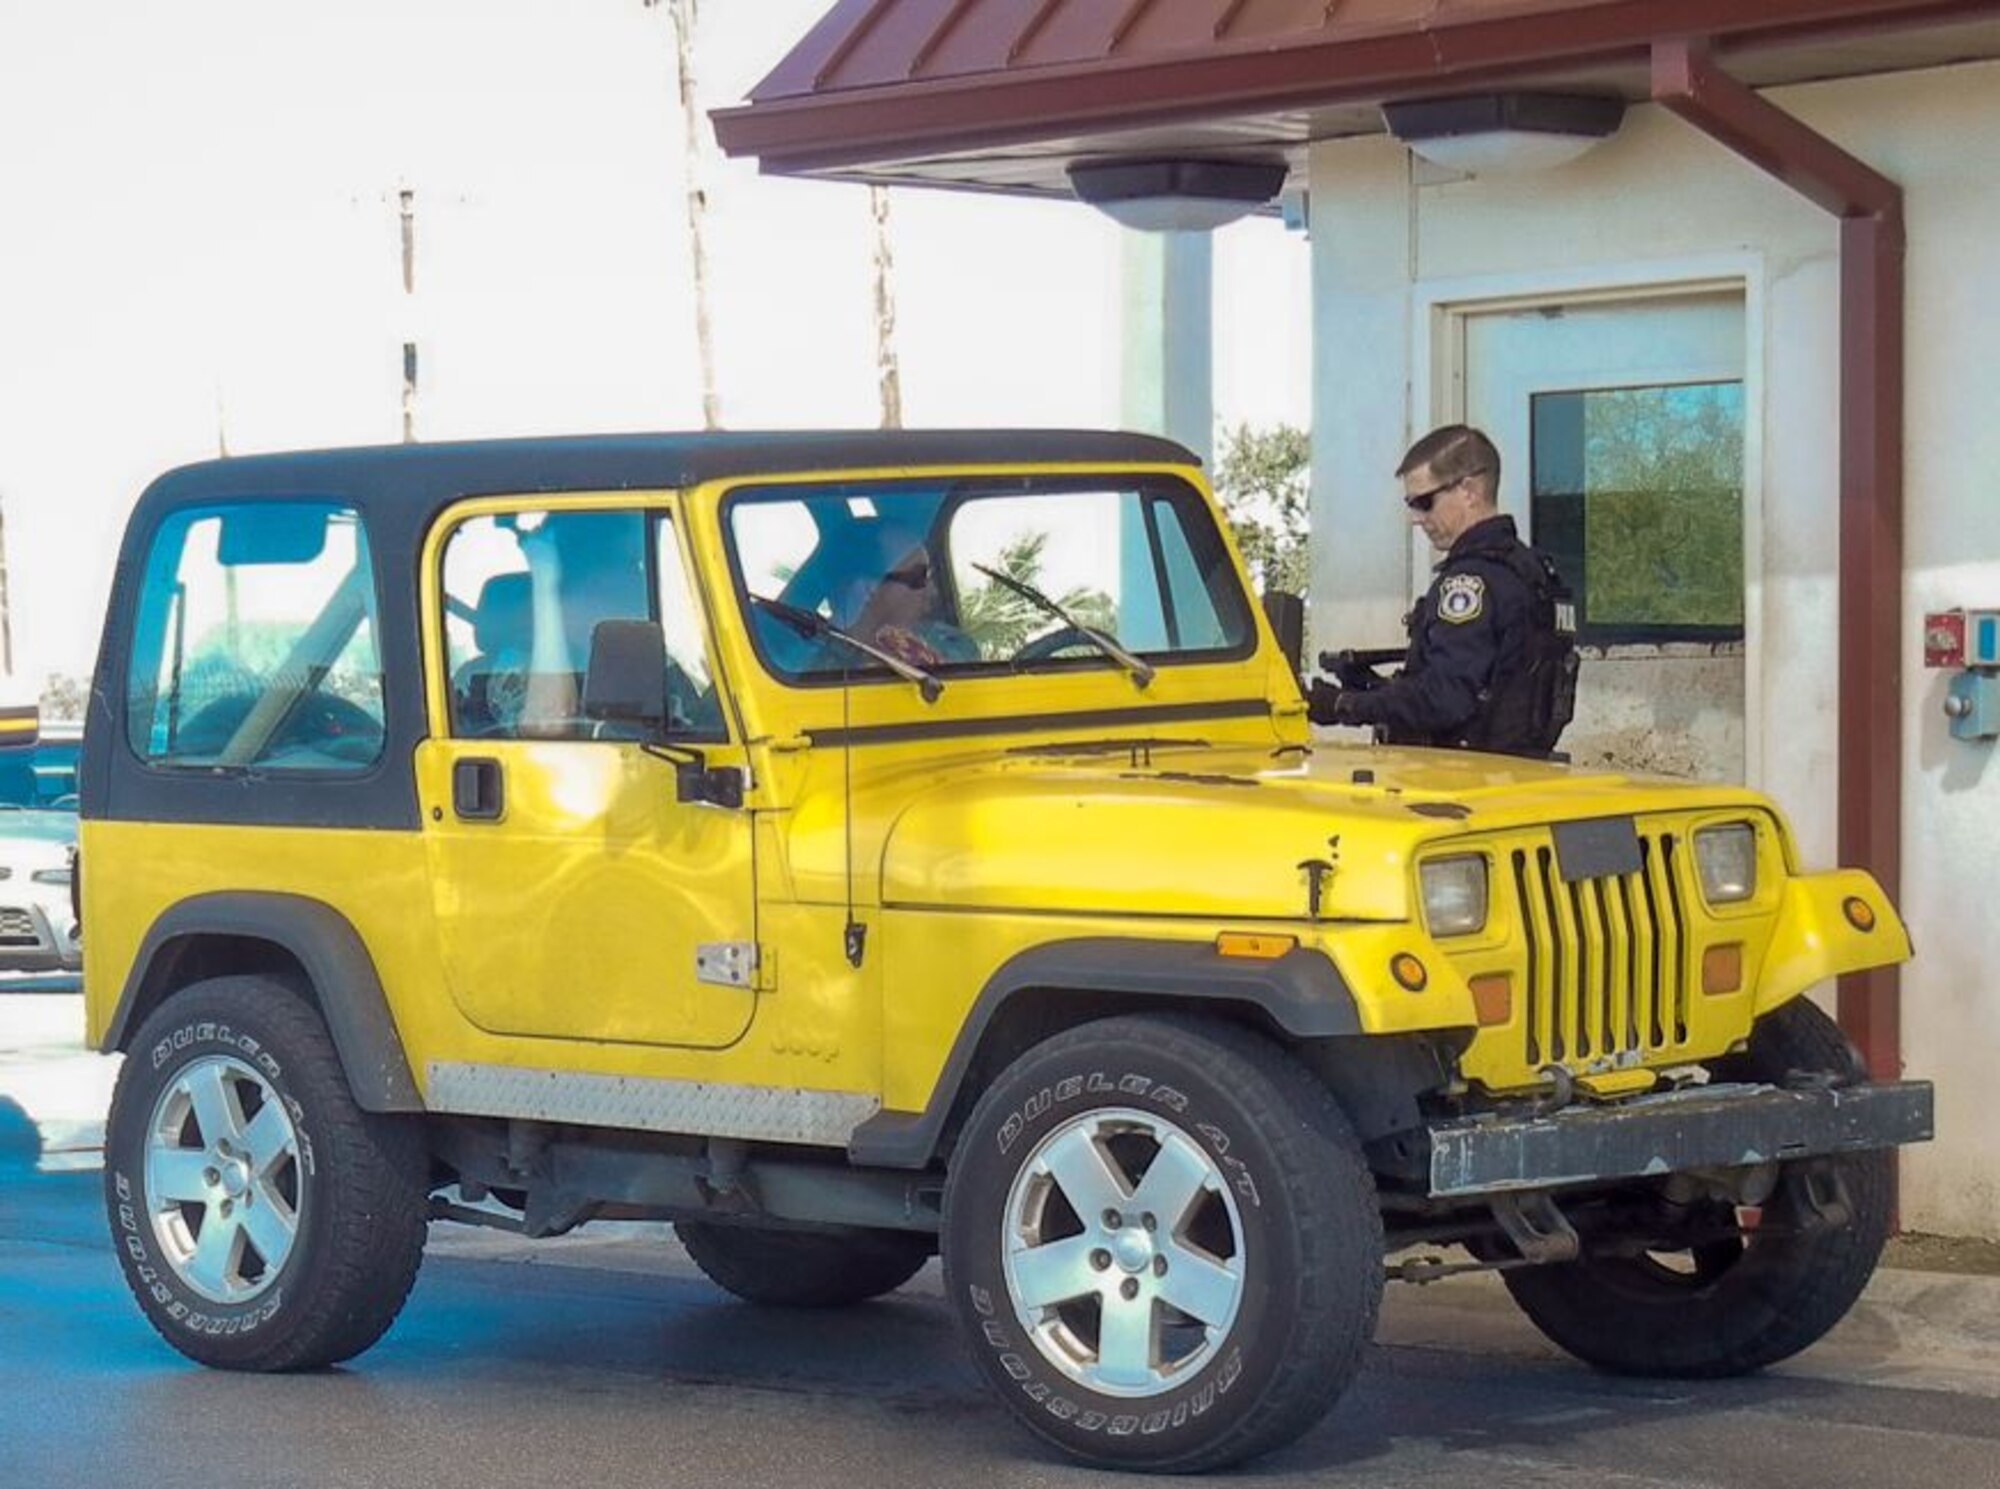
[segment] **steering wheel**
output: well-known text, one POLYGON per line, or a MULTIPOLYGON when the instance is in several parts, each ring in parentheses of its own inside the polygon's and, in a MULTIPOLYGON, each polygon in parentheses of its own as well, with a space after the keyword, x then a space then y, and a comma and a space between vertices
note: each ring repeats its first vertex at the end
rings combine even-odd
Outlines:
MULTIPOLYGON (((384 732, 381 722, 364 708, 338 695, 316 690, 297 701, 281 726, 265 744, 259 758, 267 760, 286 749, 309 749, 334 760, 357 764, 369 764, 379 756, 384 732)), ((221 698, 197 711, 177 732, 176 754, 220 755, 249 714, 257 699, 250 695, 239 694, 221 698)))
POLYGON ((1046 660, 1072 648, 1086 648, 1098 655, 1104 655, 1102 649, 1080 627, 1065 625, 1058 629, 1029 640, 1015 650, 1008 660, 1010 666, 1017 668, 1039 661, 1046 660))

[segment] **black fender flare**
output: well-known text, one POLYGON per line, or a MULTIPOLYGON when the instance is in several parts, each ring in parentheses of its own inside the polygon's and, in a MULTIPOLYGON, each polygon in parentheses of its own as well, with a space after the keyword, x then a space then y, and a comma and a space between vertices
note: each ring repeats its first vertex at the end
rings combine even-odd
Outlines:
POLYGON ((198 936, 219 936, 267 942, 288 952, 303 967, 357 1102, 365 1111, 420 1112, 425 1109, 371 955, 358 932, 341 912, 321 901, 296 894, 268 892, 219 892, 193 896, 170 907, 155 920, 134 959, 101 1047, 107 1051, 124 1050, 135 1031, 151 974, 176 941, 198 936))
POLYGON ((849 1139, 848 1156, 857 1165, 906 1169, 924 1168, 936 1155, 947 1123, 984 1035, 1009 1000, 1029 990, 1053 988, 1156 998, 1194 1010, 1218 1004, 1258 1008, 1284 1036, 1300 1039, 1336 1038, 1363 1033, 1359 1005, 1333 960, 1320 951, 1298 947, 1270 960, 1221 955, 1211 940, 1159 940, 1129 937, 1096 937, 1052 942, 1017 953, 993 973, 970 1009, 923 1112, 883 1111, 859 1125, 849 1139))

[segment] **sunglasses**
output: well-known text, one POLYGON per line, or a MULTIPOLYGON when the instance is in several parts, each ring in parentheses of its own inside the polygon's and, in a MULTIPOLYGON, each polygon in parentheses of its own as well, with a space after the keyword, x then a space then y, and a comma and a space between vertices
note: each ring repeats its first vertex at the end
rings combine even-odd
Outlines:
POLYGON ((929 586, 930 578, 930 568, 927 561, 920 561, 900 568, 886 571, 883 576, 885 582, 892 582, 913 590, 922 590, 929 586))
POLYGON ((1438 497, 1478 475, 1485 474, 1480 470, 1475 470, 1423 492, 1407 495, 1403 498, 1405 506, 1417 514, 1427 514, 1431 512, 1438 497))

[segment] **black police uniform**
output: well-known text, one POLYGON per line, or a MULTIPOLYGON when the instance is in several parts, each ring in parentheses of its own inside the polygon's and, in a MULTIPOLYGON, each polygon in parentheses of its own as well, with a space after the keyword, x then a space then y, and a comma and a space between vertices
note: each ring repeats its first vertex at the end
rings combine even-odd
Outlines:
POLYGON ((1497 514, 1463 532, 1436 568, 1434 582, 1407 619, 1411 642, 1402 672, 1375 688, 1335 690, 1314 684, 1313 722, 1376 726, 1378 737, 1386 743, 1475 749, 1525 755, 1549 754, 1573 710, 1576 668, 1573 607, 1552 566, 1519 540, 1513 518, 1497 514))

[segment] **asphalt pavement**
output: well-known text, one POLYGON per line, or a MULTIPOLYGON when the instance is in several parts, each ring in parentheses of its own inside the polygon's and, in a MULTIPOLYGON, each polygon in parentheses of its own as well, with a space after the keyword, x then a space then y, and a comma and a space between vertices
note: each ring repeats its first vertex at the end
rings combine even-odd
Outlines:
MULTIPOLYGON (((45 1131, 76 1141, 108 1064, 74 1047, 26 1050, 21 1025, 61 1026, 57 995, 30 1015, 0 994, 0 1489, 42 1484, 184 1486, 536 1486, 558 1483, 694 1486, 1029 1486, 1127 1482, 1066 1465, 1016 1428, 974 1375, 939 1296, 935 1265, 893 1297, 835 1314, 759 1309, 733 1301, 698 1276, 665 1227, 622 1225, 542 1243, 440 1224, 406 1314, 379 1346, 344 1369, 299 1377, 238 1377, 192 1367, 155 1337, 128 1295, 105 1235, 97 1175, 81 1151, 43 1153, 45 1131)), ((1620 1380, 1593 1374, 1542 1342, 1489 1277, 1391 1289, 1377 1345, 1359 1382, 1325 1422, 1294 1447, 1230 1476, 1280 1486, 1478 1481, 1482 1489, 1749 1485, 1805 1489, 1915 1485, 2000 1489, 2000 1279, 1884 1270, 1852 1317, 1815 1349, 1755 1379, 1699 1384, 1620 1380)))

